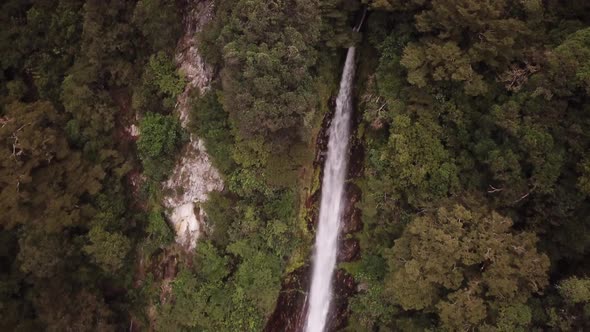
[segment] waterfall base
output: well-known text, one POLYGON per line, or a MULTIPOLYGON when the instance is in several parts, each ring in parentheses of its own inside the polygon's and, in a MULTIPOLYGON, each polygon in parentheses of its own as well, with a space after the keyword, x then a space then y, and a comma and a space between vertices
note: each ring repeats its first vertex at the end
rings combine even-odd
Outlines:
MULTIPOLYGON (((307 308, 307 291, 309 288, 310 266, 305 266, 300 268, 288 275, 283 283, 276 307, 265 327, 264 332, 282 331, 287 332, 298 332, 304 330, 307 308)), ((331 332, 340 330, 346 326, 349 312, 348 307, 350 297, 356 293, 357 287, 353 277, 340 269, 335 271, 334 280, 334 295, 330 312, 328 314, 328 319, 325 331, 331 332)))

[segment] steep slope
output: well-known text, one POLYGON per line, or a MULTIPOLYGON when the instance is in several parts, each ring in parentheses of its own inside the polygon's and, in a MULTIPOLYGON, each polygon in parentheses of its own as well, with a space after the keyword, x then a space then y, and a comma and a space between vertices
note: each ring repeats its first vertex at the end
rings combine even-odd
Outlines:
MULTIPOLYGON (((207 200, 208 192, 222 190, 224 185, 219 173, 213 166, 201 139, 191 133, 189 141, 182 150, 171 176, 163 185, 165 190, 164 205, 171 210, 167 215, 176 230, 176 241, 190 249, 195 247, 205 215, 199 204, 207 200)), ((184 19, 184 31, 177 47, 176 61, 187 82, 184 92, 178 96, 175 112, 179 117, 183 128, 187 128, 191 106, 190 98, 193 93, 202 93, 209 89, 213 73, 212 68, 205 63, 199 52, 195 35, 213 18, 214 1, 200 1, 189 4, 184 19)))

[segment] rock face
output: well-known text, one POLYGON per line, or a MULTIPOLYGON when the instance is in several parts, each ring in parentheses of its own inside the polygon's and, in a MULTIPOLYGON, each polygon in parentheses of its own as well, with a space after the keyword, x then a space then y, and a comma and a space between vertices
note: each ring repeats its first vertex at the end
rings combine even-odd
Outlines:
MULTIPOLYGON (((204 141, 191 134, 189 143, 183 148, 170 178, 163 183, 165 195, 163 204, 169 209, 168 218, 173 225, 177 235, 177 242, 189 249, 193 249, 200 234, 205 215, 199 204, 207 200, 208 194, 212 191, 223 191, 224 184, 218 171, 213 166, 204 146, 204 141)), ((190 96, 196 88, 201 93, 209 89, 213 74, 213 69, 205 63, 199 52, 196 35, 213 17, 214 1, 210 0, 188 2, 183 20, 184 24, 183 35, 177 46, 176 61, 179 68, 187 80, 187 84, 183 93, 178 97, 175 111, 178 115, 183 127, 187 129, 191 107, 190 96)))
POLYGON ((356 260, 360 258, 360 246, 359 241, 355 238, 340 239, 339 249, 337 258, 338 262, 351 262, 356 260))
MULTIPOLYGON (((277 331, 286 332, 297 332, 304 331, 308 306, 308 294, 310 283, 309 279, 311 270, 310 265, 305 265, 289 274, 283 281, 280 294, 274 311, 269 318, 263 332, 273 332, 277 331)), ((332 332, 342 330, 346 325, 349 314, 348 303, 349 298, 356 292, 357 286, 352 276, 348 274, 342 269, 336 269, 333 282, 334 293, 325 331, 332 332)))
POLYGON ((202 93, 209 89, 213 74, 213 68, 204 62, 199 50, 197 41, 196 34, 202 30, 204 26, 212 20, 214 12, 214 0, 194 0, 192 1, 187 1, 183 23, 184 27, 182 36, 178 43, 175 60, 180 70, 185 76, 187 83, 184 91, 178 98, 176 108, 183 126, 187 126, 189 119, 189 115, 191 107, 190 102, 190 95, 196 87, 202 93))
POLYGON ((345 192, 345 201, 346 203, 343 209, 341 230, 341 234, 344 235, 352 234, 362 230, 362 215, 361 210, 356 206, 361 200, 362 193, 360 188, 356 185, 351 182, 346 185, 345 192))
POLYGON ((274 311, 269 318, 265 327, 264 332, 273 332, 277 331, 288 332, 296 332, 303 331, 306 317, 309 285, 310 269, 309 265, 305 265, 289 274, 283 281, 280 294, 274 311))
POLYGON ((354 295, 357 287, 353 277, 340 268, 335 273, 333 284, 334 297, 333 297, 330 311, 327 320, 326 331, 331 332, 339 331, 346 327, 350 311, 348 307, 350 297, 354 295))

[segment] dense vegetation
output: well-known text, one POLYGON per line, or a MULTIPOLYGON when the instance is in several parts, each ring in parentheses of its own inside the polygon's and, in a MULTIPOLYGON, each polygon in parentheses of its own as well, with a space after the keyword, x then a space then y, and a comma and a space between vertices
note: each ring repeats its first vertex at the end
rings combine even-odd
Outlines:
POLYGON ((9 0, 2 3, 0 11, 0 139, 2 143, 0 177, 0 317, 0 329, 6 331, 29 331, 45 329, 52 331, 90 331, 121 330, 128 327, 134 299, 133 281, 139 244, 152 244, 169 239, 170 232, 156 210, 148 217, 137 205, 126 180, 131 171, 140 166, 123 128, 131 114, 145 115, 145 126, 154 129, 153 135, 145 137, 151 146, 139 145, 139 156, 156 180, 164 170, 162 162, 172 156, 174 142, 170 137, 155 146, 159 134, 166 135, 175 130, 175 122, 166 120, 170 109, 163 97, 176 93, 166 78, 175 75, 175 68, 165 64, 165 59, 171 57, 180 29, 179 10, 173 1, 96 1, 60 0, 26 1, 9 0))
POLYGON ((588 124, 588 66, 590 7, 574 1, 508 1, 434 0, 430 1, 374 1, 363 50, 367 54, 378 54, 375 61, 367 60, 359 107, 364 120, 362 127, 367 154, 364 177, 359 181, 363 189, 363 259, 350 269, 368 291, 355 296, 350 330, 424 329, 501 331, 532 330, 587 330, 590 319, 588 302, 574 302, 568 292, 570 282, 578 295, 586 292, 589 225, 587 179, 588 124))
POLYGON ((161 307, 159 327, 175 331, 185 329, 221 331, 260 331, 274 308, 284 274, 302 265, 307 258, 311 238, 299 213, 302 197, 312 175, 311 164, 315 147, 313 139, 326 107, 317 90, 330 92, 338 74, 334 66, 322 77, 316 71, 338 63, 321 64, 317 47, 322 26, 320 5, 314 0, 290 1, 269 6, 265 1, 232 0, 217 3, 215 19, 199 37, 208 61, 217 65, 220 77, 209 92, 195 98, 191 122, 191 129, 205 140, 216 165, 223 173, 228 189, 223 193, 213 193, 205 206, 212 228, 208 240, 199 243, 192 267, 181 271, 172 288, 175 301, 161 307), (302 173, 302 167, 308 167, 307 174, 302 173))
POLYGON ((209 196, 207 232, 193 253, 177 251, 161 202, 161 181, 166 178, 187 135, 171 112, 186 82, 173 61, 185 2, 169 0, 109 1, 85 0, 7 0, 0 7, 0 229, 0 330, 97 331, 135 328, 169 331, 260 331, 274 308, 284 277, 308 261, 313 237, 306 226, 312 213, 304 200, 318 188, 319 172, 313 166, 318 131, 338 84, 344 48, 357 42, 359 51, 356 108, 360 122, 353 139, 365 148, 364 171, 354 182, 362 189, 363 230, 356 234, 361 244, 361 260, 343 265, 357 280, 359 292, 350 301, 349 331, 479 330, 483 331, 590 330, 590 281, 587 261, 590 248, 590 136, 590 6, 581 1, 501 0, 285 0, 217 0, 214 18, 197 37, 205 60, 215 67, 215 79, 210 90, 193 96, 190 131, 204 139, 215 166, 221 171, 227 189, 209 196), (349 29, 363 3, 371 9, 362 37, 349 29), (172 258, 181 257, 170 280, 158 270, 172 258), (135 142, 124 128, 137 119, 141 136, 135 142))

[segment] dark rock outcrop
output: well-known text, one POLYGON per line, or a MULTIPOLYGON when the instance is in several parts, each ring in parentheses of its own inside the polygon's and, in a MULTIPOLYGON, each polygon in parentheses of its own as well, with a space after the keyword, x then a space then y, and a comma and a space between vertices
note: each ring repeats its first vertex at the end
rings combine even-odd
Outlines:
POLYGON ((337 259, 338 262, 349 262, 357 260, 360 256, 360 245, 358 240, 354 238, 347 238, 340 241, 337 259))
POLYGON ((353 277, 341 269, 335 271, 333 290, 334 297, 333 297, 331 306, 327 321, 326 331, 338 331, 345 327, 348 321, 349 311, 348 305, 350 297, 355 294, 357 287, 353 277))
POLYGON ((357 204, 361 199, 361 190, 356 185, 352 183, 347 183, 345 190, 345 205, 343 209, 341 231, 341 235, 345 235, 354 233, 359 231, 363 228, 361 217, 361 211, 357 208, 357 204))
POLYGON ((295 332, 302 331, 304 327, 306 315, 306 304, 309 286, 310 269, 308 265, 296 270, 288 275, 283 282, 278 300, 274 311, 267 322, 264 331, 269 332, 281 331, 288 332, 295 332))

